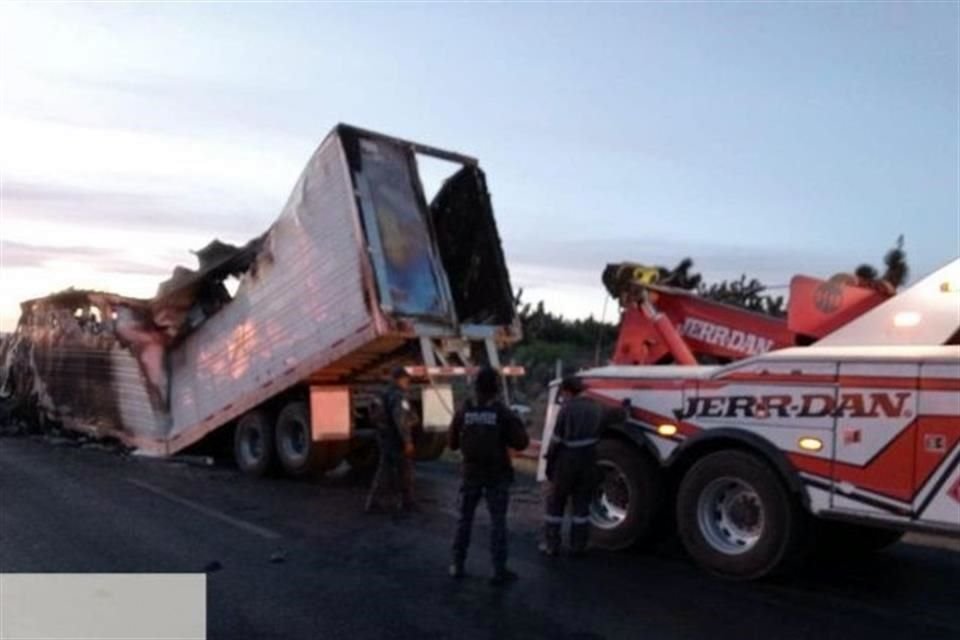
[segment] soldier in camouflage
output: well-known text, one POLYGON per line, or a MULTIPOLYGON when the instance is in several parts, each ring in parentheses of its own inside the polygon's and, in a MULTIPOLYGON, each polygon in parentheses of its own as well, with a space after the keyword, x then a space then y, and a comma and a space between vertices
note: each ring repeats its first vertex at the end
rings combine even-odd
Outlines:
POLYGON ((417 511, 417 506, 414 497, 414 473, 413 460, 415 453, 413 437, 413 428, 418 419, 410 404, 407 394, 411 380, 405 369, 399 367, 393 371, 391 383, 381 398, 381 410, 378 422, 377 440, 379 447, 379 464, 366 503, 366 512, 371 513, 381 512, 387 507, 404 511, 417 511), (390 504, 384 505, 384 498, 389 498, 390 504), (398 494, 400 499, 397 505, 398 494))

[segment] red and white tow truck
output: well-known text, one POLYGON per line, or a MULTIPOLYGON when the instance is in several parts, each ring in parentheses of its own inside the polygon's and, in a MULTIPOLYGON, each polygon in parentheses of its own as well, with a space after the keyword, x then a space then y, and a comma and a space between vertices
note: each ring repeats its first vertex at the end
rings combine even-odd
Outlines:
MULTIPOLYGON (((594 545, 621 549, 649 537, 661 517, 673 511, 679 536, 692 559, 710 572, 731 578, 752 579, 787 569, 816 544, 852 544, 860 551, 888 546, 913 529, 960 536, 960 262, 959 258, 896 295, 890 289, 839 277, 824 281, 799 276, 793 279, 787 317, 780 320, 704 299, 691 292, 658 285, 648 272, 640 272, 620 298, 623 309, 620 335, 611 365, 579 372, 590 396, 607 405, 626 408, 627 420, 606 430, 598 446, 598 465, 603 477, 591 508, 594 545), (704 359, 723 364, 708 366, 696 364, 704 359)), ((553 384, 543 440, 549 442, 558 408, 557 385, 553 384)))

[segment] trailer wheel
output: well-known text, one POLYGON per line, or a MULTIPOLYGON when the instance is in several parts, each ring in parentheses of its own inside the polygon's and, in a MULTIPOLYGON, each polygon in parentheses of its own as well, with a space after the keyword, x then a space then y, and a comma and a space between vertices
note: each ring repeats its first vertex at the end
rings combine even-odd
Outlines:
POLYGON ((338 443, 321 443, 313 441, 308 403, 301 401, 294 401, 287 404, 281 411, 277 419, 275 440, 277 456, 286 474, 291 477, 304 477, 325 472, 337 466, 342 458, 342 454, 339 450, 338 443))
POLYGON ((714 574, 733 579, 755 579, 782 570, 799 557, 804 530, 804 515, 797 501, 787 490, 774 470, 761 459, 747 452, 728 450, 711 454, 698 461, 686 474, 680 484, 677 502, 677 521, 679 534, 688 553, 697 564, 714 574))
POLYGON ((271 471, 275 463, 274 450, 274 430, 271 418, 266 412, 259 410, 253 410, 242 416, 236 424, 234 435, 234 458, 239 469, 244 473, 255 476, 263 476, 271 471))
POLYGON ((445 432, 429 432, 423 431, 416 439, 416 460, 421 461, 432 461, 440 458, 446 449, 449 435, 445 432))
POLYGON ((617 440, 605 439, 597 445, 597 459, 598 481, 595 495, 590 507, 591 530, 591 542, 596 547, 613 550, 626 548, 640 541, 651 533, 661 500, 661 477, 656 461, 643 451, 617 440))

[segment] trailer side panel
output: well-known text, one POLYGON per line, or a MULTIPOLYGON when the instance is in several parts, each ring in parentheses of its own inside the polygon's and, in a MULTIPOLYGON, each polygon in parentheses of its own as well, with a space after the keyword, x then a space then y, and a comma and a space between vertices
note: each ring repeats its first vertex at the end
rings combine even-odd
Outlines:
POLYGON ((234 299, 193 333, 171 354, 173 427, 171 453, 246 411, 334 359, 353 343, 360 345, 376 336, 370 306, 372 295, 364 281, 365 265, 361 264, 365 244, 358 229, 354 196, 339 140, 330 135, 311 158, 277 222, 271 227, 255 266, 244 275, 234 299))

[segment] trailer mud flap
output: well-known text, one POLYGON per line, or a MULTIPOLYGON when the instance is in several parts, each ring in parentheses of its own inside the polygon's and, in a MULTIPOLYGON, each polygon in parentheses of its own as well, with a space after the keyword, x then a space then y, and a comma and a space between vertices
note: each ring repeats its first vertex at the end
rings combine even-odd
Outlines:
POLYGON ((311 437, 314 442, 321 442, 349 440, 351 436, 351 413, 350 390, 345 387, 310 387, 310 405, 311 437))

